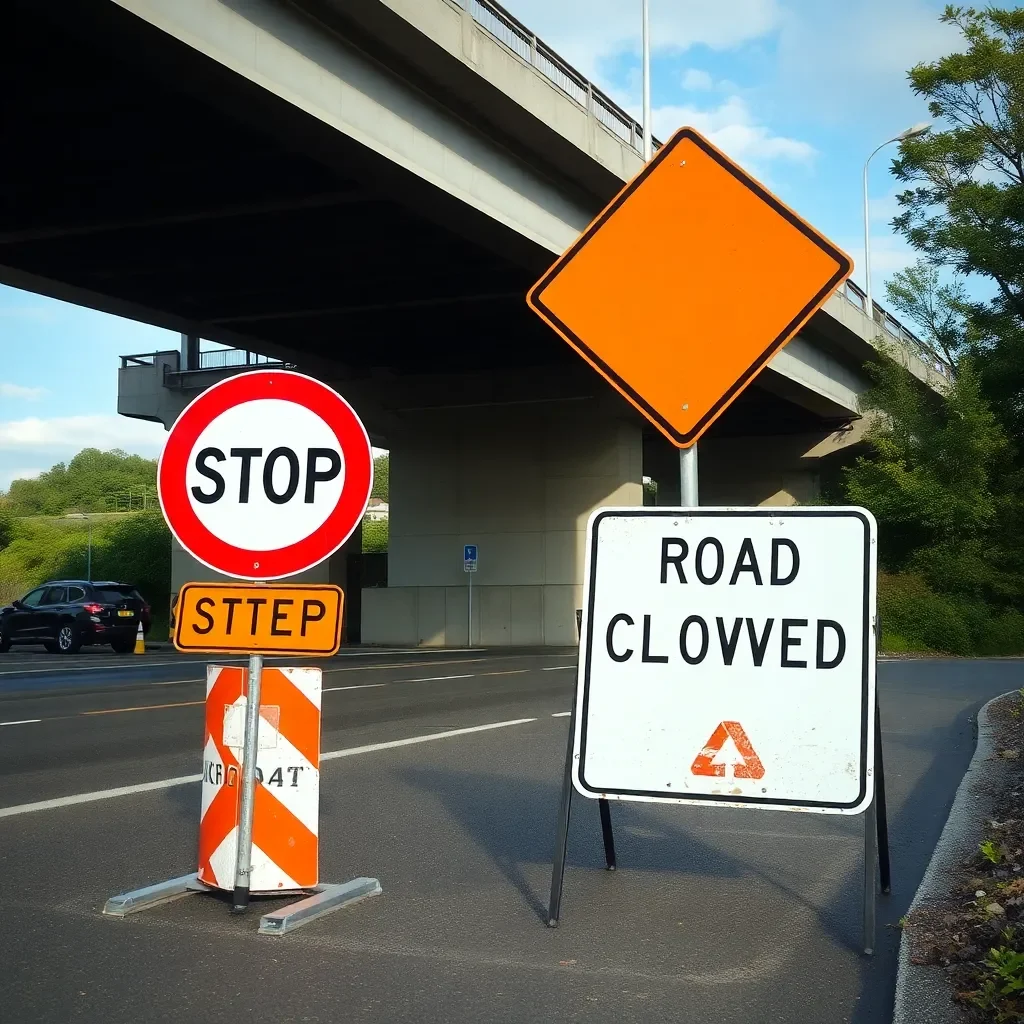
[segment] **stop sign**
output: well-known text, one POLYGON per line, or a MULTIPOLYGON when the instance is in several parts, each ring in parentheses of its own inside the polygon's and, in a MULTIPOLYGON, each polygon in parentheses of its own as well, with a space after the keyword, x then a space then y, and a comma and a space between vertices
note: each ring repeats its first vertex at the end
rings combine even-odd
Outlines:
POLYGON ((215 571, 243 580, 272 580, 299 573, 322 561, 343 545, 364 517, 374 477, 372 451, 366 429, 350 405, 330 387, 302 374, 280 370, 262 370, 231 377, 206 390, 186 407, 173 425, 158 466, 158 493, 162 511, 175 538, 192 556, 215 571))

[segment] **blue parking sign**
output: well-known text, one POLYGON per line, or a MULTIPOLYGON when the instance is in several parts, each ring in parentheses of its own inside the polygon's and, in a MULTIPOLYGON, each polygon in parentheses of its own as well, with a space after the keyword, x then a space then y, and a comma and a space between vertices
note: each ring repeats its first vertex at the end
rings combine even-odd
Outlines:
POLYGON ((464 545, 464 571, 469 572, 475 572, 477 567, 478 551, 477 545, 473 544, 464 545))

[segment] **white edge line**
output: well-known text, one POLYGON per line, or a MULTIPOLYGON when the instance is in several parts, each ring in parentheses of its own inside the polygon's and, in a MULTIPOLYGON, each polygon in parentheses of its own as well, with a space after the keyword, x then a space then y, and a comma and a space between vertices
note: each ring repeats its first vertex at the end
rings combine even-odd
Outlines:
POLYGON ((473 678, 475 674, 459 674, 455 675, 450 675, 434 677, 429 677, 409 679, 396 680, 392 681, 397 684, 404 683, 416 683, 434 681, 441 681, 473 678))
POLYGON ((556 718, 567 717, 571 715, 571 711, 563 711, 565 712, 554 713, 550 716, 556 718))
POLYGON ((25 724, 30 724, 41 723, 42 719, 30 719, 28 720, 18 720, 14 721, 0 722, 0 727, 7 726, 13 726, 25 724))
POLYGON ((354 685, 323 688, 321 692, 323 693, 366 688, 376 688, 390 685, 387 683, 380 683, 376 684, 358 684, 354 685))
POLYGON ((334 751, 321 754, 320 760, 322 761, 411 745, 447 738, 503 728, 535 722, 536 718, 519 719, 429 734, 334 751))
POLYGON ((541 671, 549 672, 547 671, 552 671, 571 670, 577 666, 571 665, 567 665, 565 666, 555 666, 543 667, 541 671))
POLYGON ((202 775, 196 774, 151 782, 81 794, 17 805, 0 809, 0 818, 9 817, 30 812, 57 808, 175 787, 201 781, 202 775))
MULTIPOLYGON (((11 817, 32 812, 46 810, 166 789, 202 781, 201 773, 111 789, 80 794, 0 808, 0 818, 11 817)), ((535 722, 537 718, 525 718, 464 728, 327 752, 320 755, 321 762, 328 760, 417 744, 437 740, 535 722)))

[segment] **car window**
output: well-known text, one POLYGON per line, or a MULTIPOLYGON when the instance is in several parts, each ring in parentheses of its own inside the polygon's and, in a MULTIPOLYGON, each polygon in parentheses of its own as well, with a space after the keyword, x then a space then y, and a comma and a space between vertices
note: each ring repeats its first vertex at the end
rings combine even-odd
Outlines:
POLYGON ((21 599, 21 603, 31 608, 38 607, 43 596, 45 588, 40 588, 31 592, 21 599))
POLYGON ((83 601, 85 597, 85 592, 82 587, 72 586, 68 587, 67 601, 71 603, 83 601))
POLYGON ((131 598, 138 596, 132 587, 98 587, 94 589, 95 598, 100 602, 116 604, 131 598))
POLYGON ((44 593, 40 602, 40 606, 48 606, 57 605, 65 603, 66 588, 63 586, 52 586, 46 588, 44 593))

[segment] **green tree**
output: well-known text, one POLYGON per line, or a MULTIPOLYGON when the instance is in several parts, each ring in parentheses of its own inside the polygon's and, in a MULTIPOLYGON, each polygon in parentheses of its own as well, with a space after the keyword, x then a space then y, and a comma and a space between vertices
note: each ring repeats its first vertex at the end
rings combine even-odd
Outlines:
POLYGON ((950 282, 943 284, 941 271, 926 260, 920 259, 914 265, 896 273, 886 284, 887 297, 892 308, 916 327, 921 345, 921 355, 946 362, 954 370, 962 355, 969 350, 971 336, 969 301, 965 284, 961 276, 954 276, 950 282))
POLYGON ((885 356, 869 368, 875 384, 862 403, 875 416, 866 436, 873 450, 872 457, 861 457, 846 472, 847 499, 871 509, 880 523, 880 556, 887 569, 903 569, 921 549, 942 545, 956 545, 987 535, 997 520, 998 503, 993 483, 1009 450, 1008 440, 981 392, 979 376, 970 360, 962 360, 958 372, 937 402, 921 388, 920 383, 895 359, 885 356))
POLYGON ((10 504, 6 499, 0 498, 0 550, 4 549, 12 542, 14 535, 14 514, 10 504))
POLYGON ((385 501, 389 501, 389 453, 375 457, 373 461, 374 469, 374 477, 371 497, 379 498, 385 501))
POLYGON ((940 20, 959 29, 965 45, 964 50, 912 68, 908 75, 912 91, 927 100, 931 114, 939 122, 930 134, 905 140, 892 170, 897 179, 910 187, 898 196, 902 211, 893 223, 933 267, 986 280, 992 287, 991 297, 968 300, 962 289, 948 296, 965 322, 964 343, 972 352, 985 389, 1010 436, 1019 436, 1024 428, 1024 247, 1019 243, 1024 229, 1024 9, 947 7, 940 20))
POLYGON ((156 461, 116 450, 105 452, 89 448, 81 451, 68 464, 58 463, 35 480, 15 479, 7 493, 7 499, 16 515, 61 515, 71 511, 94 512, 116 510, 117 500, 128 492, 155 491, 156 475, 156 461))

